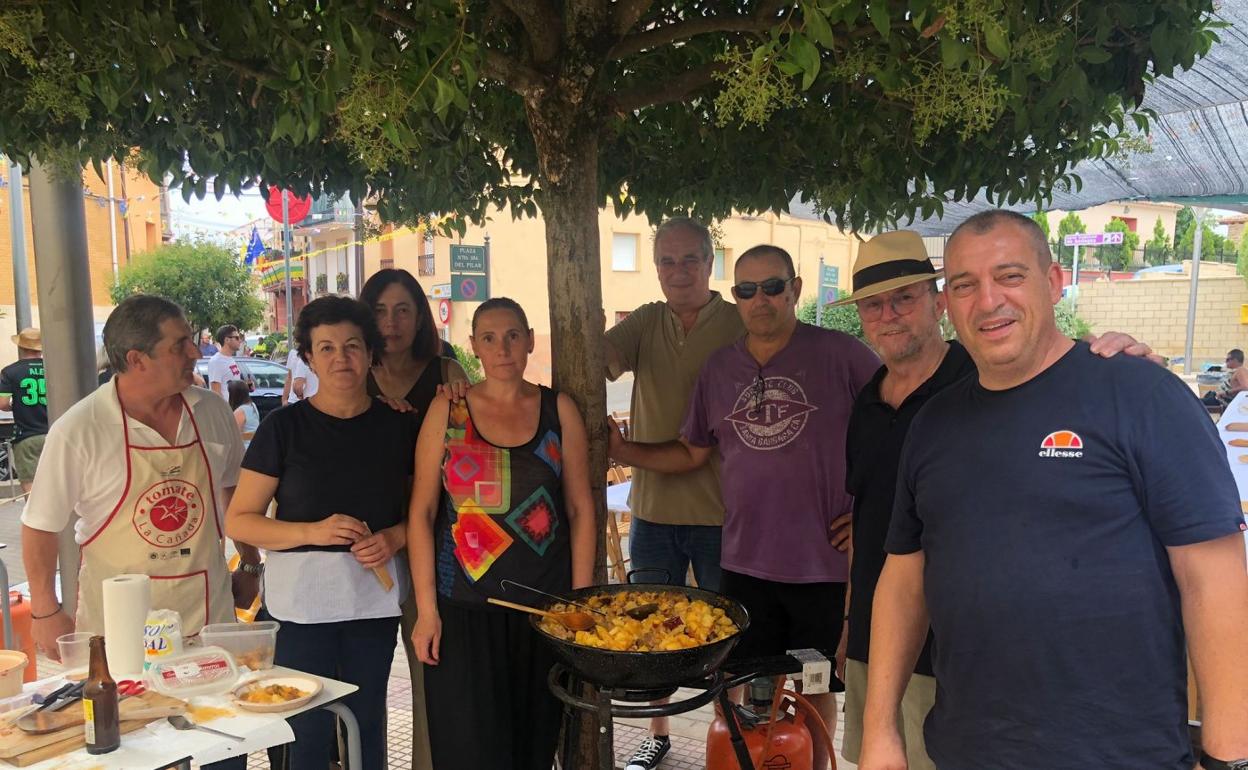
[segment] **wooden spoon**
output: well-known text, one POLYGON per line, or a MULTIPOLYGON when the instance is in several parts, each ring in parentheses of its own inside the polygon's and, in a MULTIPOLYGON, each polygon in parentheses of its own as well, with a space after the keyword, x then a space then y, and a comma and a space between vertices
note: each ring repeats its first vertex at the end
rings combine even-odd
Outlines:
POLYGON ((493 598, 487 598, 489 603, 552 619, 571 631, 587 631, 595 626, 596 622, 592 616, 584 612, 564 612, 560 613, 552 612, 493 598))

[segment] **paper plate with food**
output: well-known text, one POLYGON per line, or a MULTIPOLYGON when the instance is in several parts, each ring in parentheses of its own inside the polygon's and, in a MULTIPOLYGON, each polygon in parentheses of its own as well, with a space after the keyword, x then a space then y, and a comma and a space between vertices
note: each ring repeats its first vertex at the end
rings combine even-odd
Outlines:
POLYGON ((322 685, 318 679, 300 676, 274 676, 254 679, 236 687, 232 693, 235 704, 244 709, 257 712, 279 712, 299 708, 307 703, 320 692, 322 685))

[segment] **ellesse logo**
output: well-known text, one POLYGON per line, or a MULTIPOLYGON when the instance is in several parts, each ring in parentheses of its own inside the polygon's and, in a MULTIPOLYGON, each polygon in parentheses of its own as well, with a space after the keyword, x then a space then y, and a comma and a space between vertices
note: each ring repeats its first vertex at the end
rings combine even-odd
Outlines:
POLYGON ((1058 458, 1079 458, 1083 457, 1084 442, 1079 435, 1069 430, 1060 430, 1048 434, 1041 443, 1041 448, 1039 452, 1039 457, 1058 458))

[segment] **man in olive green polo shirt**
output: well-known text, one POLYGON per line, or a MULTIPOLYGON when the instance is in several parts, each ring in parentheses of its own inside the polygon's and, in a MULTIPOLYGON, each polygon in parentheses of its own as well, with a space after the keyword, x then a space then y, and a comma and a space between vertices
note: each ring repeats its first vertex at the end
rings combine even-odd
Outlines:
MULTIPOLYGON (((631 406, 631 439, 644 442, 677 440, 700 368, 712 352, 735 342, 745 331, 736 307, 709 289, 715 251, 708 228, 695 220, 681 217, 667 220, 656 230, 654 260, 665 301, 645 304, 606 332, 608 376, 612 381, 628 370, 634 373, 631 406)), ((718 592, 720 580, 720 538, 724 509, 720 491, 718 459, 690 473, 671 475, 635 468, 629 502, 632 515, 629 550, 633 569, 665 570, 674 584, 683 584, 690 564, 699 586, 718 592)), ((670 748, 666 717, 652 721, 653 737, 644 740, 626 770, 652 770, 670 748)), ((660 576, 646 576, 647 582, 660 582, 660 576)))

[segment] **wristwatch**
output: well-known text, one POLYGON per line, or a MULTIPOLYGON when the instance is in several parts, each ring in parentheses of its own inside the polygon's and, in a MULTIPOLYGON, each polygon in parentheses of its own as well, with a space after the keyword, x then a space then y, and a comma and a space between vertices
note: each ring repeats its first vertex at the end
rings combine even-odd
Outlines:
POLYGON ((238 570, 245 574, 257 576, 258 577, 262 575, 264 571, 264 564, 260 563, 256 564, 240 563, 238 570))
POLYGON ((1200 765, 1205 770, 1248 770, 1248 758, 1243 758, 1229 761, 1217 759, 1202 751, 1200 758, 1200 765))

